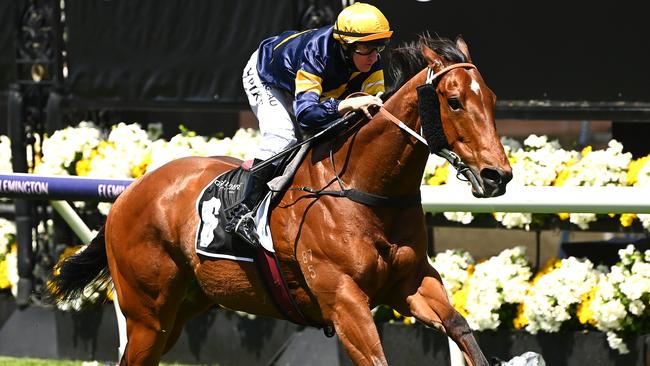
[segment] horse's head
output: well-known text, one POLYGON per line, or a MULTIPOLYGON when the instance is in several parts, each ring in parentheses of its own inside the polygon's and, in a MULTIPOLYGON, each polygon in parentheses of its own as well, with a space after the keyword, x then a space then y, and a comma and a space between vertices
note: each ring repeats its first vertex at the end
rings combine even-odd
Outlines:
POLYGON ((459 37, 455 45, 431 42, 431 37, 422 37, 420 41, 421 52, 428 64, 428 72, 427 83, 418 88, 419 108, 422 128, 432 153, 445 157, 467 179, 472 183, 472 193, 478 197, 491 197, 505 194, 507 183, 512 179, 512 170, 495 128, 494 113, 496 102, 496 96, 486 84, 481 75, 472 63, 467 45, 463 39, 459 37))

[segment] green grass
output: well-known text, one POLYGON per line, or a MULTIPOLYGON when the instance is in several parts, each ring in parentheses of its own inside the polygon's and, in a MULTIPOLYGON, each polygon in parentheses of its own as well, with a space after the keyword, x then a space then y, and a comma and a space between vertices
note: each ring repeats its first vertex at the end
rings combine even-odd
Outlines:
POLYGON ((73 361, 51 360, 40 359, 30 358, 17 358, 0 356, 0 366, 80 366, 82 363, 82 361, 73 361))
MULTIPOLYGON (((0 366, 80 366, 85 363, 82 361, 60 360, 39 359, 33 358, 19 358, 0 356, 0 366)), ((86 362, 86 365, 96 365, 101 366, 108 365, 112 365, 112 363, 105 363, 99 362, 95 363, 91 362, 86 362)), ((171 363, 161 363, 161 366, 190 366, 190 365, 171 363)), ((197 366, 195 365, 191 365, 192 366, 197 366)))

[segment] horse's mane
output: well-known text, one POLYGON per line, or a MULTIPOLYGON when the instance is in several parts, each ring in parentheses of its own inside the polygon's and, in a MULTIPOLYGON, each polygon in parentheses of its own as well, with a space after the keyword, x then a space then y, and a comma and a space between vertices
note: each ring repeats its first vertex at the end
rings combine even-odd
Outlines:
POLYGON ((455 42, 447 38, 438 36, 433 37, 426 33, 422 33, 416 41, 407 41, 390 50, 387 60, 387 64, 384 68, 385 74, 385 92, 381 99, 386 100, 400 88, 409 80, 428 65, 421 51, 421 46, 423 45, 431 49, 445 59, 451 62, 468 62, 465 56, 457 47, 455 42))

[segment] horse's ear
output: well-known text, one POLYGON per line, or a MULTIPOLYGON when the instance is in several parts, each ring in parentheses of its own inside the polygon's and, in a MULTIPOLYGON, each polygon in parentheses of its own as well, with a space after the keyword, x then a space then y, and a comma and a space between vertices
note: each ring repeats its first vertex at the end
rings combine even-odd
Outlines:
POLYGON ((443 60, 441 56, 440 56, 434 51, 425 45, 421 43, 420 45, 422 54, 427 61, 428 67, 432 68, 434 72, 440 71, 444 66, 443 60))
POLYGON ((468 47, 465 41, 461 35, 459 35, 456 39, 456 45, 461 51, 465 56, 468 62, 472 63, 471 57, 469 52, 468 47))

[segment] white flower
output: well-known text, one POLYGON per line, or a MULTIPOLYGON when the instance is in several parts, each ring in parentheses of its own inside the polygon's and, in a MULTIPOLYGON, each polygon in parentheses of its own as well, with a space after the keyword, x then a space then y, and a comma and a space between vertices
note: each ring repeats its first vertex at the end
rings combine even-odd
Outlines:
POLYGON ((638 316, 642 315, 646 307, 641 300, 634 300, 629 304, 628 308, 630 312, 631 313, 638 316))
POLYGON ((447 220, 454 222, 459 222, 464 224, 468 224, 472 222, 474 217, 471 212, 444 212, 444 215, 447 220))
POLYGON ((509 213, 498 212, 494 215, 496 220, 509 229, 516 228, 523 228, 528 231, 532 222, 532 213, 509 213))
MULTIPOLYGON (((624 249, 619 250, 620 262, 612 267, 610 272, 602 276, 590 307, 598 329, 608 333, 608 341, 611 347, 622 353, 627 352, 627 348, 620 336, 620 333, 631 330, 626 328, 628 324, 639 324, 641 319, 645 316, 645 311, 648 306, 648 296, 650 292, 650 250, 643 253, 636 251, 633 245, 629 245, 624 249)), ((640 329, 645 333, 648 329, 640 329)))
POLYGON ((42 146, 42 152, 43 156, 41 164, 37 165, 34 170, 35 174, 56 175, 69 175, 69 171, 74 169, 73 163, 80 159, 85 151, 90 151, 100 143, 100 131, 96 128, 92 122, 82 122, 76 127, 68 127, 54 132, 51 137, 44 139, 42 146))
POLYGON ((436 254, 431 263, 441 276, 449 298, 455 293, 463 287, 469 276, 468 268, 476 262, 467 251, 458 249, 454 250, 449 250, 436 254))
POLYGON ((588 154, 571 167, 569 176, 564 183, 566 186, 596 186, 619 185, 625 185, 627 177, 627 170, 632 158, 631 153, 622 153, 623 147, 617 140, 610 140, 607 149, 593 151, 588 154))
POLYGON ((108 202, 99 202, 97 206, 98 211, 104 216, 107 216, 109 212, 111 207, 112 207, 112 203, 108 202))
POLYGON ((508 154, 512 162, 513 180, 509 185, 532 186, 548 186, 553 184, 557 176, 567 163, 577 157, 577 152, 573 151, 566 151, 560 148, 559 144, 556 140, 549 142, 547 136, 542 136, 530 135, 524 142, 524 148, 514 149, 508 154))
POLYGON ((538 136, 532 133, 529 137, 524 140, 524 145, 534 148, 541 148, 545 146, 548 141, 548 140, 547 136, 541 135, 543 136, 538 136))
POLYGON ((610 347, 618 351, 622 354, 626 354, 630 352, 626 344, 624 343, 622 338, 615 333, 613 332, 607 332, 607 340, 610 347))
POLYGON ((250 129, 239 129, 232 138, 219 139, 215 138, 206 139, 205 137, 199 136, 178 134, 172 137, 169 142, 162 140, 157 140, 151 143, 148 153, 152 160, 147 167, 147 171, 153 170, 175 159, 190 156, 230 156, 242 159, 252 159, 259 141, 259 134, 256 130, 250 129))
POLYGON ((641 221, 642 225, 645 229, 650 231, 650 214, 638 214, 637 216, 640 221, 641 221))
POLYGON ((569 221, 577 226, 581 229, 586 231, 589 227, 589 223, 597 221, 597 215, 592 213, 569 213, 569 221))
POLYGON ((12 155, 11 146, 11 142, 9 138, 4 135, 0 135, 0 173, 9 173, 13 172, 11 160, 12 155))
POLYGON ((587 260, 579 260, 573 257, 561 260, 560 267, 538 278, 536 283, 530 288, 525 298, 525 314, 529 321, 525 329, 534 334, 539 331, 550 332, 558 332, 563 323, 571 318, 570 311, 574 305, 580 303, 583 295, 589 292, 597 284, 598 274, 594 269, 592 263, 587 260))
POLYGON ((637 181, 634 186, 641 187, 650 187, 650 159, 648 159, 644 165, 640 168, 637 174, 637 181))
POLYGON ((230 147, 228 151, 228 155, 231 156, 246 160, 251 159, 256 152, 260 139, 259 131, 252 129, 245 129, 241 128, 233 135, 230 147))
POLYGON ((517 304, 523 302, 528 288, 528 282, 532 274, 529 263, 525 256, 525 247, 520 246, 512 249, 506 249, 496 256, 476 265, 474 272, 469 281, 469 288, 465 308, 469 314, 466 318, 471 328, 476 330, 497 329, 501 323, 499 312, 504 304, 517 304))
POLYGON ((8 220, 0 217, 0 258, 6 253, 7 253, 9 249, 9 245, 12 238, 16 233, 16 227, 14 222, 8 220))

